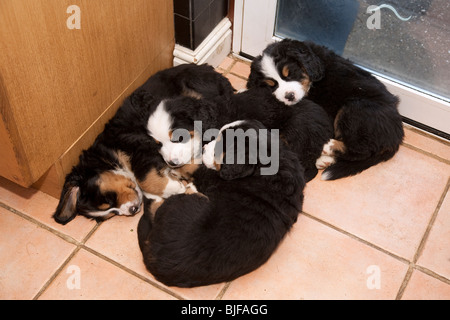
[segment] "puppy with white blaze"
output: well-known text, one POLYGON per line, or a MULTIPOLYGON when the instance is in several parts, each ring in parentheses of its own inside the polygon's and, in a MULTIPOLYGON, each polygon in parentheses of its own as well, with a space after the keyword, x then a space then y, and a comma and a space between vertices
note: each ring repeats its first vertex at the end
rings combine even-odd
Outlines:
POLYGON ((404 136, 402 120, 397 108, 400 99, 390 93, 382 83, 369 73, 324 47, 308 42, 287 39, 270 45, 253 62, 247 88, 266 88, 279 101, 289 107, 296 104, 305 97, 323 107, 334 125, 334 137, 323 146, 322 154, 316 161, 316 169, 325 169, 322 175, 322 180, 333 180, 357 174, 380 162, 390 160, 398 150, 404 136))

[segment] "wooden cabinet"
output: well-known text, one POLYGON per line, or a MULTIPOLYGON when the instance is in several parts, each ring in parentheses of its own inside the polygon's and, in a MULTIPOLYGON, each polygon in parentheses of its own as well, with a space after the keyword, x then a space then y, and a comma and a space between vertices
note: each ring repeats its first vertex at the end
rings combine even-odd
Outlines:
POLYGON ((102 130, 105 123, 112 117, 124 98, 156 71, 171 66, 174 43, 173 16, 173 1, 161 0, 1 0, 0 8, 0 175, 25 187, 33 185, 57 196, 62 185, 64 177, 77 162, 81 150, 88 147, 102 130))

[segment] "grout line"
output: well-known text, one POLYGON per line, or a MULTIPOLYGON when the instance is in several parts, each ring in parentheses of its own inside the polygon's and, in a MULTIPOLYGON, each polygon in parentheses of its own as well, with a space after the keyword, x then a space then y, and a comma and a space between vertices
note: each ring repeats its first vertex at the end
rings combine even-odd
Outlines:
POLYGON ((415 255, 413 259, 413 263, 415 264, 418 260, 423 251, 425 244, 428 239, 429 235, 434 224, 441 207, 448 192, 450 188, 450 178, 449 178, 443 192, 442 193, 437 205, 431 217, 426 230, 422 238, 418 248, 415 255))
POLYGON ((237 60, 232 58, 231 58, 233 61, 228 68, 225 69, 221 67, 217 67, 222 70, 223 70, 223 74, 224 76, 228 74, 235 65, 237 62, 237 60))
POLYGON ((403 281, 400 287, 396 298, 397 300, 401 299, 407 286, 408 286, 410 280, 413 272, 413 270, 418 270, 428 275, 445 283, 450 285, 450 280, 444 277, 429 269, 416 264, 425 247, 426 241, 427 241, 432 229, 443 202, 450 188, 450 178, 449 178, 436 207, 432 215, 422 238, 414 256, 413 260, 403 281))
POLYGON ((450 160, 443 158, 440 157, 434 154, 419 148, 405 142, 404 141, 401 145, 412 150, 434 159, 445 164, 450 165, 450 160))
POLYGON ((396 296, 395 300, 401 300, 402 297, 412 275, 414 269, 413 264, 410 264, 408 269, 403 280, 398 292, 396 296))
POLYGON ((347 236, 370 247, 390 256, 395 259, 406 264, 410 264, 411 262, 407 259, 393 253, 374 244, 338 227, 333 225, 306 212, 303 211, 299 214, 301 214, 326 226, 347 236))
POLYGON ((230 71, 229 74, 230 74, 243 80, 248 81, 248 78, 247 78, 243 76, 230 71))
POLYGON ((394 258, 404 263, 409 265, 408 269, 403 280, 396 297, 396 300, 400 300, 402 297, 414 270, 418 270, 426 274, 431 277, 450 285, 450 280, 443 276, 429 269, 416 264, 419 256, 418 253, 422 251, 426 240, 428 237, 435 220, 438 212, 446 195, 450 188, 450 178, 449 180, 439 202, 433 215, 429 223, 428 227, 413 259, 413 262, 388 251, 359 237, 348 232, 325 221, 313 216, 310 214, 302 211, 301 214, 328 227, 362 243, 394 258))
POLYGON ((38 300, 41 295, 45 292, 52 283, 58 276, 63 270, 72 258, 80 251, 81 247, 77 246, 69 256, 53 274, 42 287, 39 291, 32 299, 33 300, 38 300))
POLYGON ((405 123, 404 124, 405 129, 407 129, 416 133, 424 137, 441 143, 445 145, 450 147, 450 141, 446 139, 428 132, 409 124, 405 123))
POLYGON ((105 221, 97 221, 96 225, 92 228, 88 234, 82 239, 81 244, 84 245, 98 229, 102 224, 105 221))
POLYGON ((106 261, 122 270, 134 276, 160 290, 174 297, 179 300, 185 300, 185 298, 165 287, 161 284, 146 277, 127 267, 110 258, 95 250, 85 245, 81 245, 80 249, 81 248, 98 257, 105 261, 106 261))
POLYGON ((180 300, 184 300, 184 298, 159 284, 154 282, 147 278, 124 266, 98 252, 84 245, 100 226, 104 222, 98 222, 83 239, 81 242, 57 230, 52 228, 45 224, 1 202, 0 201, 0 206, 14 214, 22 218, 51 233, 65 241, 76 246, 69 256, 51 276, 32 299, 33 300, 37 300, 58 276, 73 257, 82 249, 83 249, 110 263, 145 282, 163 291, 180 300))
POLYGON ((232 282, 231 281, 226 283, 225 284, 224 286, 216 297, 215 300, 222 300, 223 297, 226 292, 230 286, 232 282))
POLYGON ((424 273, 447 284, 450 285, 450 279, 438 274, 435 272, 427 268, 423 267, 419 265, 414 265, 414 267, 415 269, 424 273))
POLYGON ((74 245, 78 246, 80 243, 79 241, 66 234, 59 231, 51 227, 28 215, 9 206, 1 202, 0 201, 0 206, 14 214, 15 214, 24 219, 30 222, 47 231, 48 231, 62 239, 74 245))

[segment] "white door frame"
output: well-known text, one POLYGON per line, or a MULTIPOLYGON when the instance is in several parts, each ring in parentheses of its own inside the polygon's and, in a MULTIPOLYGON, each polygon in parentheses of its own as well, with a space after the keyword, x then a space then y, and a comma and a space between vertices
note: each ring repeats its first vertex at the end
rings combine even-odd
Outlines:
MULTIPOLYGON (((252 56, 257 56, 271 42, 279 40, 274 34, 275 19, 277 7, 277 0, 235 0, 235 7, 232 51, 236 55, 244 54, 252 56)), ((394 94, 400 97, 399 111, 407 123, 409 118, 414 122, 422 124, 424 128, 432 132, 437 133, 449 139, 450 135, 450 103, 414 89, 403 83, 398 82, 383 75, 376 74, 377 78, 385 84, 388 89, 394 94)))

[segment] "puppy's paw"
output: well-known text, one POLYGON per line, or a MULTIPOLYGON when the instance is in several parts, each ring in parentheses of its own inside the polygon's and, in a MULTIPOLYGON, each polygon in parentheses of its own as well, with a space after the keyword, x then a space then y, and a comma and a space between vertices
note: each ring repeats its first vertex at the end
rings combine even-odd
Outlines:
POLYGON ((337 151, 338 152, 341 153, 345 153, 346 149, 346 148, 343 142, 338 140, 333 139, 329 139, 331 140, 326 144, 323 146, 322 155, 323 156, 335 156, 337 151))
POLYGON ((172 195, 185 193, 186 189, 186 188, 182 182, 177 180, 169 179, 167 184, 165 188, 162 196, 163 198, 167 198, 171 196, 172 195))
POLYGON ((188 183, 186 186, 186 192, 184 193, 189 194, 193 194, 198 193, 198 191, 193 183, 188 183))
POLYGON ((331 139, 328 143, 323 146, 322 155, 323 156, 333 156, 334 154, 334 148, 333 150, 334 142, 337 140, 331 139))
POLYGON ((323 155, 321 157, 316 160, 316 168, 319 170, 323 170, 325 169, 336 162, 336 160, 333 156, 323 155))

